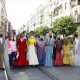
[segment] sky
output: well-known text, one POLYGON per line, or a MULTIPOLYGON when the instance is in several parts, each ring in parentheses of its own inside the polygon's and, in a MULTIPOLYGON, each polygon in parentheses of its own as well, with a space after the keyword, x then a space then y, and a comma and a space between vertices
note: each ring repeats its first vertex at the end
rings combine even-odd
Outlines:
POLYGON ((46 3, 46 0, 6 0, 6 8, 8 20, 10 21, 13 27, 13 29, 16 29, 17 30, 21 28, 22 26, 22 25, 26 24, 28 20, 29 20, 31 16, 35 14, 37 9, 39 6, 40 5, 42 5, 46 3))

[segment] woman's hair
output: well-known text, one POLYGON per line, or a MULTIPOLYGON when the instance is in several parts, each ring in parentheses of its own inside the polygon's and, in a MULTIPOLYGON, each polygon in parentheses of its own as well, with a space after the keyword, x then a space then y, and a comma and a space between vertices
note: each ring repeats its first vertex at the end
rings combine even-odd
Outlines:
POLYGON ((40 38, 41 41, 43 41, 43 38, 40 38))
POLYGON ((79 36, 78 35, 76 32, 74 35, 74 38, 79 36))
POLYGON ((21 33, 20 35, 20 39, 22 37, 23 33, 21 33))
POLYGON ((15 40, 13 36, 13 41, 15 41, 15 40))
POLYGON ((58 40, 60 40, 60 37, 58 37, 58 40))
POLYGON ((0 33, 0 37, 3 37, 2 33, 1 35, 0 33))
POLYGON ((57 37, 58 36, 54 36, 55 41, 57 37))
POLYGON ((71 37, 68 37, 67 42, 68 43, 73 44, 73 41, 71 37))
POLYGON ((11 40, 11 36, 9 36, 8 39, 11 40))
POLYGON ((67 39, 64 39, 63 41, 63 45, 67 45, 67 39))

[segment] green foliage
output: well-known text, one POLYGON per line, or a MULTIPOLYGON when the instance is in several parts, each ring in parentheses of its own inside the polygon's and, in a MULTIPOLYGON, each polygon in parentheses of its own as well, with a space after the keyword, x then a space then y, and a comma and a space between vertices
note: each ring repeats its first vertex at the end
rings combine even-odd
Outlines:
POLYGON ((80 26, 78 26, 77 31, 77 32, 80 37, 80 26))
POLYGON ((49 30, 50 29, 46 26, 41 26, 39 27, 34 31, 39 34, 46 35, 46 34, 49 30))
POLYGON ((64 34, 68 34, 69 35, 74 33, 77 29, 77 27, 72 18, 73 17, 66 16, 65 17, 59 18, 54 22, 54 26, 53 29, 55 33, 59 33, 59 32, 64 35, 64 34))

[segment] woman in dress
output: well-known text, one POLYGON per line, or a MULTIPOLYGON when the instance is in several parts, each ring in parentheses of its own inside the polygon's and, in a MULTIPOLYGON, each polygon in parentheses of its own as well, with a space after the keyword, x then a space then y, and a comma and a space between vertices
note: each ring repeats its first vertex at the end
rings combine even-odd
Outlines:
POLYGON ((44 43, 43 38, 39 38, 41 39, 37 40, 37 52, 38 60, 40 65, 44 65, 45 63, 45 41, 44 43))
POLYGON ((63 61, 62 48, 62 41, 59 36, 55 42, 56 51, 55 58, 54 65, 63 65, 63 61))
POLYGON ((28 37, 28 49, 27 56, 29 63, 29 65, 38 65, 39 64, 38 61, 36 50, 35 45, 36 47, 36 40, 33 35, 30 35, 29 39, 28 37))
POLYGON ((28 65, 28 60, 26 58, 27 45, 26 44, 26 39, 24 39, 24 37, 22 33, 20 34, 20 38, 18 38, 17 43, 17 49, 19 56, 18 57, 14 62, 14 66, 21 66, 28 65))
POLYGON ((73 65, 74 63, 74 59, 71 52, 71 47, 72 49, 73 45, 70 41, 70 37, 69 39, 67 36, 65 36, 63 42, 63 64, 68 65, 73 65))
POLYGON ((46 56, 45 62, 45 66, 53 66, 53 61, 52 56, 53 58, 53 52, 54 40, 52 36, 52 34, 50 34, 48 40, 46 40, 46 46, 45 50, 46 56))
POLYGON ((74 47, 75 55, 74 53, 75 62, 75 66, 80 66, 80 40, 79 42, 78 34, 75 34, 74 37, 75 37, 74 42, 74 47))
POLYGON ((4 65, 3 67, 4 59, 4 43, 5 43, 2 33, 0 35, 0 69, 4 70, 4 65))

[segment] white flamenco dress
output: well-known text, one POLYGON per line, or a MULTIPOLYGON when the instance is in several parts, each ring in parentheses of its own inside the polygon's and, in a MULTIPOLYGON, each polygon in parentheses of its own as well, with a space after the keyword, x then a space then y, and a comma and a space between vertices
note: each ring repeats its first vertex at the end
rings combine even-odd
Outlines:
POLYGON ((34 44, 36 43, 36 40, 33 38, 29 38, 28 41, 28 47, 27 58, 29 62, 29 65, 38 65, 39 64, 37 56, 36 51, 34 44))
POLYGON ((75 66, 80 66, 80 40, 79 39, 75 39, 75 53, 74 57, 75 61, 75 66))

